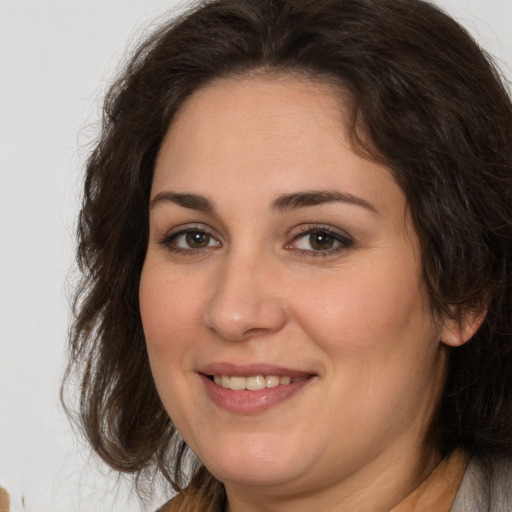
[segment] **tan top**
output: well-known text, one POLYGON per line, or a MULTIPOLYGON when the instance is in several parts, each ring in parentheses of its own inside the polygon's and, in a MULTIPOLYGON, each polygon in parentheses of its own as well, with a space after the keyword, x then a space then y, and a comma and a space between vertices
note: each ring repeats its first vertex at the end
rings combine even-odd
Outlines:
POLYGON ((6 490, 1 487, 0 488, 0 512, 9 512, 9 496, 6 490))
POLYGON ((456 451, 448 457, 442 460, 429 476, 416 489, 389 512, 450 512, 458 490, 468 464, 468 458, 464 452, 460 451, 456 451))
MULTIPOLYGON (((410 494, 389 512, 450 512, 457 493, 468 464, 468 457, 463 451, 456 451, 448 457, 442 460, 427 478, 410 494)), ((187 488, 184 492, 178 495, 161 508, 158 512, 222 512, 222 506, 213 498, 214 492, 208 496, 198 496, 202 491, 197 492, 187 488)))

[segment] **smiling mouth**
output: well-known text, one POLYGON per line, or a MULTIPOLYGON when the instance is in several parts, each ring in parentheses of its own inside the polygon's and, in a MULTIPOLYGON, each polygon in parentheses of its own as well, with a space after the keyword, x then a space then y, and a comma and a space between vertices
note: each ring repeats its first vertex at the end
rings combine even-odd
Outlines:
POLYGON ((267 388, 274 388, 280 386, 285 386, 306 380, 309 376, 304 376, 297 378, 292 378, 289 376, 265 375, 257 375, 245 377, 241 376, 212 375, 207 377, 222 388, 233 390, 244 390, 255 391, 267 388))
POLYGON ((212 402, 222 409, 230 413, 245 415, 260 414, 287 400, 300 393, 302 389, 315 381, 318 375, 296 370, 290 370, 264 365, 238 366, 223 363, 213 365, 199 373, 205 385, 206 394, 212 402))

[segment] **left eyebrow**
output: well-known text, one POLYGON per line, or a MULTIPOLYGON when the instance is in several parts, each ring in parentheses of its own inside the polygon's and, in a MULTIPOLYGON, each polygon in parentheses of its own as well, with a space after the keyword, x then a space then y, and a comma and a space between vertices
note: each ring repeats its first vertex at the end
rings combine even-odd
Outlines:
POLYGON ((212 200, 208 197, 196 194, 186 193, 178 193, 170 191, 164 191, 157 194, 150 202, 150 209, 154 208, 158 205, 162 203, 168 202, 176 204, 184 208, 192 209, 209 213, 215 213, 215 206, 212 200))
POLYGON ((329 190, 314 190, 295 193, 285 194, 278 197, 272 202, 272 208, 280 212, 288 211, 310 206, 314 206, 327 203, 340 202, 357 206, 364 208, 377 215, 381 215, 372 203, 362 198, 349 193, 329 190))

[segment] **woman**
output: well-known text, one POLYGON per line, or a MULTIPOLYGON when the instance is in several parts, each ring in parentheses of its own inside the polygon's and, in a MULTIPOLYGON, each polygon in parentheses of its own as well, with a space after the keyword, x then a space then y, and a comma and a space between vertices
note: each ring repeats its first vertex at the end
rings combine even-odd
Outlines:
POLYGON ((205 3, 160 30, 142 46, 108 96, 102 137, 89 160, 79 230, 78 258, 85 278, 76 298, 70 369, 81 370, 81 423, 94 449, 114 469, 139 475, 161 473, 179 494, 161 510, 252 511, 310 510, 420 511, 511 510, 509 457, 512 450, 511 281, 509 266, 511 250, 512 105, 496 71, 464 30, 432 4, 417 0, 221 0, 205 3))

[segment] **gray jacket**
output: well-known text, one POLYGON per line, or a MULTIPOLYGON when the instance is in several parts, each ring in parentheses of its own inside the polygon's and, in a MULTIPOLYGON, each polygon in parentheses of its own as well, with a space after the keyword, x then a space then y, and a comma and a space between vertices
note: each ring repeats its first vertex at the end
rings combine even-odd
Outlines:
POLYGON ((512 512, 512 459, 494 459, 490 464, 480 461, 474 457, 470 462, 465 473, 454 502, 450 512, 512 512))

